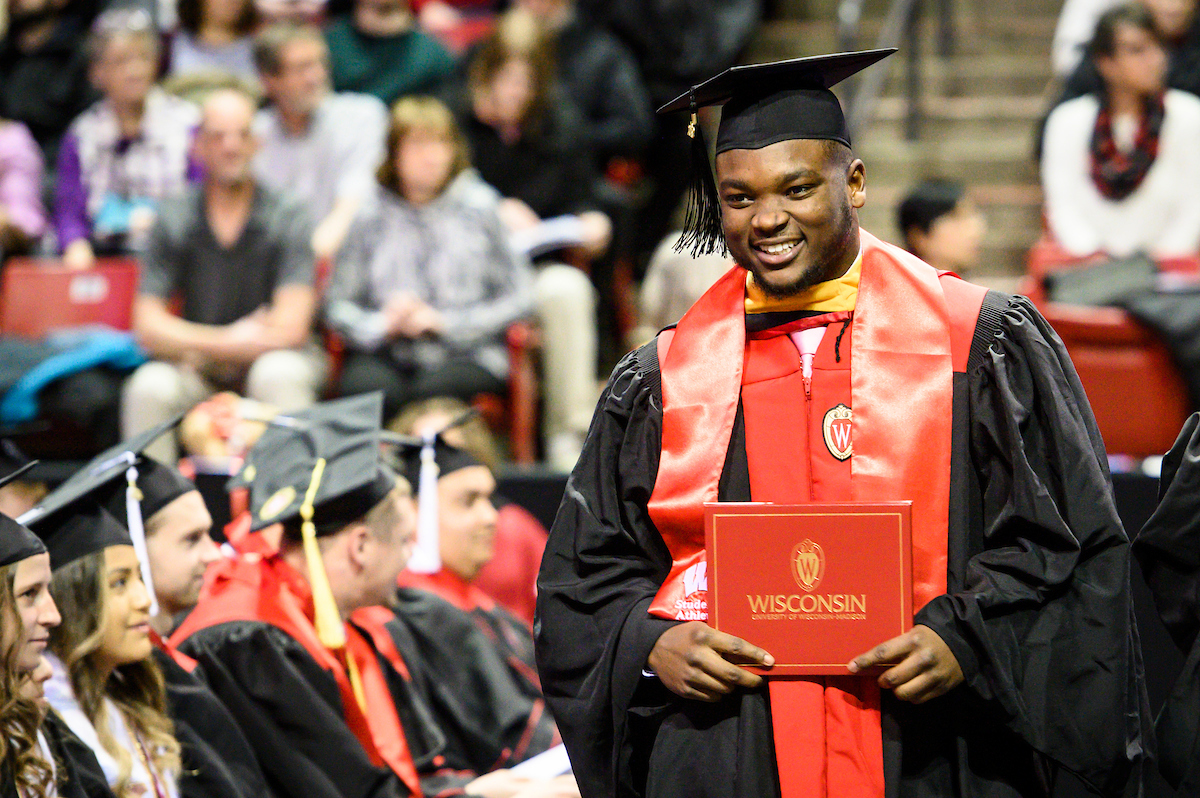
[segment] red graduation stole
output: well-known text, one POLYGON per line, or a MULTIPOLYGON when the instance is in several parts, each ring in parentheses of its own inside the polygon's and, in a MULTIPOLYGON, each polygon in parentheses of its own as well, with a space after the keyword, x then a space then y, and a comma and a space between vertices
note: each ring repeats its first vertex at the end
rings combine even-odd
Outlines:
MULTIPOLYGON (((359 671, 369 713, 361 709, 351 686, 345 662, 319 642, 312 619, 311 595, 304 577, 278 558, 252 553, 211 565, 203 599, 170 639, 176 646, 195 632, 213 625, 237 621, 261 621, 277 627, 301 643, 310 656, 333 676, 338 686, 345 721, 375 766, 389 768, 399 777, 414 798, 422 797, 419 779, 391 693, 374 649, 369 641, 352 625, 346 624, 347 645, 343 654, 354 658, 359 671)), ((407 678, 407 668, 401 672, 407 678)))
POLYGON ((169 657, 179 666, 190 674, 194 672, 198 665, 197 661, 185 654, 181 652, 166 640, 161 637, 157 632, 151 629, 150 634, 150 639, 153 645, 159 649, 169 657))
MULTIPOLYGON (((985 291, 953 279, 956 302, 949 304, 937 271, 913 256, 862 231, 863 261, 852 330, 852 494, 862 501, 913 500, 914 607, 918 609, 945 591, 954 367, 964 363, 985 291)), ((745 353, 745 271, 737 266, 717 282, 682 319, 672 336, 659 336, 664 411, 660 468, 648 509, 673 558, 672 568, 649 612, 661 618, 706 620, 703 503, 714 501, 738 406, 745 353)), ((783 798, 882 798, 884 792, 878 691, 872 678, 845 678, 826 688, 817 680, 770 680, 777 755, 783 798)))

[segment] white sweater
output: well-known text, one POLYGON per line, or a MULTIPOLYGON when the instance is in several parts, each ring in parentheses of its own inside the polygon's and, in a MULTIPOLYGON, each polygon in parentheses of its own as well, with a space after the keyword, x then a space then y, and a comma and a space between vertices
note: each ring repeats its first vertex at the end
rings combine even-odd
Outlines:
POLYGON ((1100 105, 1097 96, 1087 95, 1061 104, 1051 113, 1046 127, 1041 168, 1041 176, 1050 231, 1058 243, 1075 256, 1103 252, 1120 258, 1141 251, 1159 258, 1193 255, 1200 251, 1200 98, 1182 91, 1168 90, 1157 158, 1136 190, 1120 202, 1104 198, 1091 178, 1090 144, 1100 105))

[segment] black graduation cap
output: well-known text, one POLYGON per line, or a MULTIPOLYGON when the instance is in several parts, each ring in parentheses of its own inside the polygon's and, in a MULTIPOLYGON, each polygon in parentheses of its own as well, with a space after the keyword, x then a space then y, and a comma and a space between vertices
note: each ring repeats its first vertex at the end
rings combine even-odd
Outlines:
MULTIPOLYGON (((32 556, 46 552, 46 548, 39 537, 25 526, 0 512, 0 567, 10 565, 32 556)), ((36 464, 36 462, 26 462, 0 479, 0 487, 18 479, 36 464)))
MULTIPOLYGON (((127 530, 123 543, 135 546, 141 569, 141 575, 151 600, 150 615, 157 614, 158 604, 145 539, 143 521, 175 498, 196 488, 176 470, 141 454, 146 447, 178 426, 185 414, 181 412, 165 421, 103 451, 42 500, 40 504, 21 517, 41 532, 41 517, 63 516, 48 523, 67 524, 66 514, 75 513, 93 523, 97 522, 91 506, 95 504, 105 510, 99 521, 106 525, 111 521, 127 530)), ((60 564, 52 550, 52 564, 56 569, 60 564)), ((72 559, 91 552, 81 550, 72 559)), ((114 535, 104 533, 110 541, 114 535)), ((104 546, 118 543, 108 542, 104 546)))
MULTIPOLYGON (((72 503, 84 496, 99 493, 119 479, 127 477, 130 467, 136 467, 143 458, 141 453, 146 447, 179 424, 183 417, 182 413, 102 452, 45 497, 41 503, 21 517, 31 522, 72 503)), ((98 496, 97 501, 107 501, 108 495, 98 496)))
POLYGON ((694 255, 713 253, 723 248, 719 196, 711 172, 707 150, 694 118, 699 107, 724 106, 716 144, 716 154, 732 149, 759 149, 785 140, 814 139, 838 141, 850 147, 850 138, 841 106, 831 87, 895 52, 895 47, 874 50, 805 57, 762 64, 735 66, 699 84, 660 108, 658 114, 688 111, 694 115, 688 132, 692 139, 693 177, 684 233, 676 249, 690 249, 694 255))
POLYGON ((50 555, 52 569, 56 570, 78 559, 116 545, 135 545, 128 530, 92 496, 84 496, 28 523, 29 527, 41 538, 50 555))
POLYGON ((298 518, 311 490, 312 519, 318 536, 331 534, 362 517, 385 497, 395 485, 395 475, 381 460, 380 442, 383 394, 376 392, 323 403, 304 410, 282 414, 270 420, 268 428, 247 455, 240 471, 229 481, 229 488, 249 487, 253 531, 273 524, 298 518))
POLYGON ((418 509, 417 528, 417 540, 406 568, 416 573, 435 573, 441 569, 439 542, 439 513, 437 482, 440 477, 466 467, 482 465, 471 453, 448 443, 442 435, 447 431, 462 425, 477 415, 478 410, 470 409, 448 423, 439 430, 430 432, 420 437, 387 434, 383 443, 395 445, 393 458, 398 472, 407 479, 417 492, 418 509))
POLYGON ((381 460, 380 438, 383 401, 380 391, 323 403, 307 409, 276 416, 248 454, 241 471, 230 480, 230 488, 249 486, 253 531, 275 523, 301 519, 301 534, 314 606, 314 624, 321 643, 331 649, 345 648, 345 629, 334 600, 317 541, 319 535, 332 534, 364 516, 388 495, 395 485, 396 476, 381 460))

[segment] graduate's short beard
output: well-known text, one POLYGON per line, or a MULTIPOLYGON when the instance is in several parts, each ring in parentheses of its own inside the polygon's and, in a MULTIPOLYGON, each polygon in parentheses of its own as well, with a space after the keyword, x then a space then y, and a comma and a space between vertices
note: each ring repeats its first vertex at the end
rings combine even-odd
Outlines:
POLYGON ((777 300, 790 298, 815 285, 835 279, 845 274, 844 260, 846 249, 853 244, 856 225, 853 208, 847 203, 842 209, 836 226, 845 231, 836 253, 819 263, 815 263, 791 283, 780 285, 769 283, 753 268, 756 286, 769 298, 777 300))

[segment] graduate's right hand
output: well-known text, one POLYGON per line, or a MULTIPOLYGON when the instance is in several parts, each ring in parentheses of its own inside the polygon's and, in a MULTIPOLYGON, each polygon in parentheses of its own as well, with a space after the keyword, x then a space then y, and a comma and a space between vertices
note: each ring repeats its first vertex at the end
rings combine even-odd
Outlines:
POLYGON ((660 636, 648 658, 649 666, 668 689, 685 698, 714 702, 738 688, 756 688, 762 683, 762 677, 738 665, 774 666, 775 659, 769 653, 739 638, 717 631, 701 621, 689 621, 670 628, 660 636))

